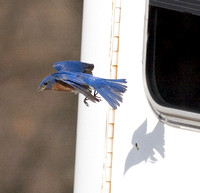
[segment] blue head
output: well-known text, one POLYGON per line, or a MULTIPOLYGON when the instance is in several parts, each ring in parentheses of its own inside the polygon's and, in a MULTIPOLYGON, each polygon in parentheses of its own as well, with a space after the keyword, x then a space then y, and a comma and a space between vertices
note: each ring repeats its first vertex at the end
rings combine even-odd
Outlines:
POLYGON ((39 92, 45 90, 51 90, 53 85, 55 82, 55 78, 50 75, 48 77, 44 78, 40 84, 40 87, 38 89, 39 92))

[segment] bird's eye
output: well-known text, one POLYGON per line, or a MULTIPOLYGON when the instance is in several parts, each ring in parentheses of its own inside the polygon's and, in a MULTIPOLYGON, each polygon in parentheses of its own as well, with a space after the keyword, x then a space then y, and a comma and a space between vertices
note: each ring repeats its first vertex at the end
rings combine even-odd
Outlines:
POLYGON ((45 82, 44 81, 44 85, 47 85, 49 83, 45 82))

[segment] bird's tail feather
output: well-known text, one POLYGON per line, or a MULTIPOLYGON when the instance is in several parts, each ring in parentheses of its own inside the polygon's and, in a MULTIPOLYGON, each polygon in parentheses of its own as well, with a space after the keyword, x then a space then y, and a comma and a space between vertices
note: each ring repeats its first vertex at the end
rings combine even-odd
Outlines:
POLYGON ((117 109, 117 106, 120 106, 119 102, 122 102, 122 94, 126 91, 127 87, 125 84, 126 83, 127 83, 125 79, 102 79, 102 83, 100 88, 99 86, 96 90, 110 105, 113 109, 117 109))

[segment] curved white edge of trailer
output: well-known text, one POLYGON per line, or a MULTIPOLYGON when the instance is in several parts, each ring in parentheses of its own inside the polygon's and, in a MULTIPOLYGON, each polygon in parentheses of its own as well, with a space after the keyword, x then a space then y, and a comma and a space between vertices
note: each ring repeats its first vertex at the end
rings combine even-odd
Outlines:
MULTIPOLYGON (((103 172, 104 152, 106 124, 107 113, 108 107, 107 103, 103 100, 98 103, 93 103, 89 101, 89 108, 83 103, 84 97, 79 94, 78 116, 77 131, 76 153, 75 164, 75 172, 74 193, 97 193, 101 191, 103 172)), ((94 72, 93 70, 93 75, 105 78, 109 78, 110 68, 110 62, 109 58, 110 44, 111 24, 112 8, 112 0, 96 1, 98 0, 84 0, 84 7, 83 14, 82 35, 81 61, 95 64, 94 72)))

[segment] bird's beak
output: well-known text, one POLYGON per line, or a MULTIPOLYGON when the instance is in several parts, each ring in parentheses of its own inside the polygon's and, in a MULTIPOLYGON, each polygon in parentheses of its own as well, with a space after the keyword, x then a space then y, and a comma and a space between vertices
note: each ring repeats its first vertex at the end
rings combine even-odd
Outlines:
POLYGON ((45 90, 46 87, 44 86, 40 86, 37 90, 37 92, 41 92, 41 91, 45 90))

